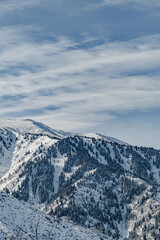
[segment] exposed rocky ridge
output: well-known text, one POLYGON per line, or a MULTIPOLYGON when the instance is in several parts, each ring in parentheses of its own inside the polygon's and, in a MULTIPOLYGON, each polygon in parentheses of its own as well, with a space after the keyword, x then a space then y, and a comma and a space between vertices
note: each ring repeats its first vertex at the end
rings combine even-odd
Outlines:
POLYGON ((47 131, 47 127, 43 125, 27 120, 26 122, 25 131, 23 131, 16 126, 16 129, 3 127, 0 135, 1 157, 3 165, 8 161, 8 164, 4 172, 0 182, 0 189, 20 200, 23 200, 33 205, 38 205, 42 211, 50 215, 66 221, 92 229, 104 234, 109 239, 152 239, 156 240, 160 239, 160 150, 149 148, 132 146, 118 140, 95 134, 81 134, 75 135, 59 131, 51 130, 47 131), (29 121, 29 131, 26 129, 29 121))

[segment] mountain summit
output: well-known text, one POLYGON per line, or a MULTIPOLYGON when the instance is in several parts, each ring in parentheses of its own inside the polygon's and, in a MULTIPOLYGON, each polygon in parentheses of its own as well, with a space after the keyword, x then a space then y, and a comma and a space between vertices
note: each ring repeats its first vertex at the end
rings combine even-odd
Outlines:
POLYGON ((133 146, 116 139, 98 134, 78 134, 68 133, 50 128, 40 123, 28 119, 26 120, 0 120, 0 174, 1 178, 0 183, 1 197, 0 206, 1 216, 0 223, 1 239, 43 239, 100 239, 131 240, 160 239, 160 150, 150 148, 133 146), (41 227, 41 219, 45 219, 45 229, 41 227), (15 226, 12 228, 13 216, 16 213, 15 226), (22 227, 22 211, 25 223, 22 227))

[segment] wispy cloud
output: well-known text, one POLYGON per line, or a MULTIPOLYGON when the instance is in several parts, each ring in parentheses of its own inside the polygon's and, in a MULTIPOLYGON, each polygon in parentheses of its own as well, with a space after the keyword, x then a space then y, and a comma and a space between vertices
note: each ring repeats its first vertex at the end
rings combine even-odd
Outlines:
POLYGON ((35 5, 37 5, 43 2, 42 0, 31 0, 25 1, 17 0, 11 1, 13 0, 7 0, 3 1, 3 0, 0 3, 0 11, 1 13, 5 13, 7 11, 19 10, 27 7, 31 7, 35 5))
POLYGON ((132 6, 141 7, 147 7, 151 8, 149 7, 153 8, 160 7, 160 3, 159 0, 151 0, 153 1, 147 0, 140 1, 138 0, 129 0, 131 1, 125 0, 118 0, 114 1, 110 0, 103 0, 102 3, 102 5, 113 6, 123 6, 134 7, 132 6))
POLYGON ((2 105, 1 108, 1 117, 33 117, 55 127, 66 130, 85 129, 89 126, 95 126, 110 119, 116 118, 116 114, 123 111, 144 110, 159 107, 160 97, 159 65, 160 59, 160 35, 157 35, 135 39, 127 42, 102 42, 98 44, 89 44, 85 48, 83 41, 81 44, 66 37, 59 37, 53 42, 41 42, 37 43, 31 40, 29 33, 22 34, 23 30, 19 28, 18 29, 0 28, 1 38, 0 77, 0 93, 2 105))
MULTIPOLYGON (((65 2, 65 0, 59 1, 60 0, 55 0, 51 2, 50 0, 46 0, 45 3, 45 5, 50 4, 52 7, 53 5, 52 4, 58 4, 59 6, 63 4, 67 4, 64 6, 70 6, 70 14, 74 14, 74 10, 77 13, 85 9, 94 9, 98 7, 105 6, 122 6, 131 8, 132 7, 142 8, 145 7, 146 9, 149 8, 155 8, 160 7, 160 3, 159 0, 151 0, 153 1, 147 0, 140 1, 138 0, 118 0, 114 1, 110 0, 102 0, 95 2, 97 1, 86 1, 85 4, 82 2, 76 2, 76 5, 74 5, 74 1, 70 1, 69 3, 66 3, 65 2), (78 8, 76 6, 77 4, 78 8)), ((25 1, 17 0, 13 0, 15 1, 9 0, 2 0, 0 3, 0 11, 1 13, 5 13, 7 11, 20 10, 26 8, 30 8, 37 5, 40 5, 44 4, 44 1, 42 0, 23 0, 25 1)))
POLYGON ((154 1, 146 0, 142 1, 136 0, 118 0, 114 1, 110 0, 101 0, 96 3, 92 3, 84 8, 84 10, 89 11, 94 11, 98 9, 100 9, 106 7, 120 7, 127 10, 128 9, 132 9, 140 11, 149 11, 150 13, 150 14, 154 12, 154 16, 155 15, 155 11, 157 12, 156 14, 157 16, 160 7, 160 3, 159 0, 152 0, 154 1))

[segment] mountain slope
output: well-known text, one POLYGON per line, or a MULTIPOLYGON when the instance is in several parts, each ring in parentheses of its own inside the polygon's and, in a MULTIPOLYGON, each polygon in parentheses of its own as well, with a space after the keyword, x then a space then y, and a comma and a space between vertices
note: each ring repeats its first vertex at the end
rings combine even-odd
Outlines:
POLYGON ((12 157, 13 152, 15 147, 16 136, 10 131, 4 128, 0 128, 0 177, 2 177, 9 169, 11 165, 12 157))
POLYGON ((10 197, 5 194, 0 193, 0 239, 3 240, 9 239, 16 240, 28 240, 32 239, 45 240, 71 240, 73 239, 82 240, 86 239, 91 240, 93 239, 98 240, 105 239, 103 236, 84 228, 75 226, 71 224, 60 221, 59 220, 46 215, 37 209, 32 207, 25 203, 22 203, 16 199, 12 197, 10 197))
POLYGON ((96 134, 81 134, 75 135, 62 132, 53 130, 39 123, 34 122, 30 120, 19 120, 7 126, 3 127, 6 123, 1 124, 1 130, 6 133, 1 134, 0 144, 5 151, 0 160, 3 163, 9 161, 4 159, 10 159, 10 165, 8 164, 0 181, 0 190, 9 194, 21 201, 25 201, 40 208, 45 213, 71 223, 83 226, 102 233, 109 239, 152 239, 156 240, 160 238, 159 232, 160 226, 160 150, 149 148, 132 146, 116 139, 96 134))

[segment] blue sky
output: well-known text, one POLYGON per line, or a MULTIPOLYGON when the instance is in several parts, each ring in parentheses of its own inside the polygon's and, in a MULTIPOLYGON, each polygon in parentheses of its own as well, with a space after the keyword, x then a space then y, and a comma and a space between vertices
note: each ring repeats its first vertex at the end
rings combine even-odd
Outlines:
POLYGON ((159 0, 145 0, 141 1, 137 0, 47 0, 13 0, 0 0, 0 97, 1 105, 0 118, 30 118, 44 123, 54 128, 68 131, 87 132, 96 132, 121 139, 131 144, 160 148, 160 50, 160 4, 159 0))

